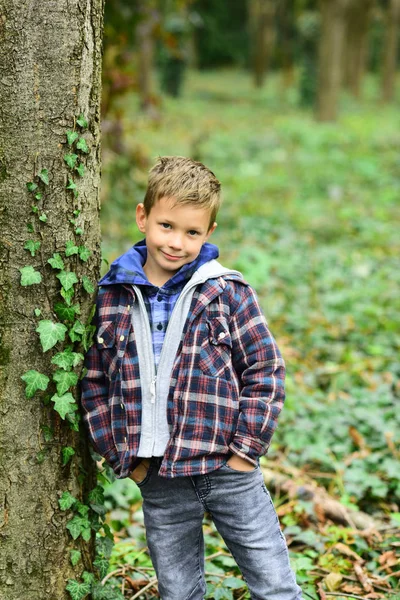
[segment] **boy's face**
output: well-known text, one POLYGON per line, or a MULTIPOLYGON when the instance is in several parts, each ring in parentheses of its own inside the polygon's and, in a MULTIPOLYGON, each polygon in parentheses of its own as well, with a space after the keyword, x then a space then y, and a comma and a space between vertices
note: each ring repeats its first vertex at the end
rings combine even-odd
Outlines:
POLYGON ((217 226, 215 222, 210 228, 210 211, 203 208, 197 208, 192 205, 179 205, 175 203, 173 198, 162 197, 155 204, 147 216, 143 204, 139 204, 136 210, 136 219, 139 230, 146 235, 147 259, 144 270, 150 282, 160 287, 178 271, 182 266, 195 260, 199 254, 202 246, 217 226))

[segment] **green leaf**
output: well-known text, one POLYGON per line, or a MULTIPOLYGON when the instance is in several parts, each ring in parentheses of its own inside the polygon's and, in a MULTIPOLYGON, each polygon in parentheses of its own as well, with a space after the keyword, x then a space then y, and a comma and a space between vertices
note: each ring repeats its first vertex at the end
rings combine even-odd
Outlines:
POLYGON ((61 396, 57 394, 53 395, 51 399, 54 403, 54 411, 55 409, 64 421, 66 416, 69 413, 73 413, 78 408, 75 402, 73 395, 69 391, 61 396))
POLYGON ((24 249, 28 250, 31 254, 33 258, 34 257, 36 252, 39 250, 41 244, 40 241, 29 240, 25 243, 24 248, 24 249))
POLYGON ((78 254, 79 250, 79 249, 72 240, 68 240, 66 243, 65 253, 67 257, 72 256, 70 255, 78 254))
POLYGON ((45 185, 49 185, 48 170, 46 169, 42 169, 38 176, 45 185))
POLYGON ((37 213, 39 209, 38 210, 38 206, 34 205, 32 205, 32 213, 36 214, 37 213))
POLYGON ((99 573, 99 577, 102 579, 106 576, 108 571, 109 565, 109 560, 103 557, 98 556, 93 563, 94 567, 96 568, 99 573))
POLYGON ((79 246, 78 249, 79 255, 81 260, 85 262, 87 261, 91 254, 91 251, 85 246, 79 246))
POLYGON ((225 579, 224 578, 223 585, 226 587, 233 589, 240 589, 245 587, 245 585, 244 581, 238 578, 234 577, 229 577, 225 579))
POLYGON ((78 173, 80 177, 83 177, 85 172, 85 168, 83 164, 81 163, 79 163, 75 168, 75 169, 78 173))
POLYGON ((88 514, 90 507, 80 502, 77 502, 75 509, 80 515, 86 517, 88 514))
POLYGON ((88 127, 88 123, 84 115, 82 114, 81 113, 78 117, 76 122, 77 122, 80 127, 84 129, 88 127))
POLYGON ((39 308, 35 308, 34 311, 36 317, 39 317, 41 314, 41 310, 39 308))
POLYGON ((54 346, 60 341, 64 341, 67 330, 66 326, 60 323, 55 323, 49 319, 40 321, 36 330, 40 335, 40 339, 44 353, 45 352, 50 349, 54 346))
POLYGON ((71 447, 67 446, 63 447, 61 452, 62 458, 62 466, 66 466, 71 459, 75 454, 75 450, 71 447))
POLYGON ((74 295, 74 291, 72 287, 70 290, 66 290, 63 288, 61 288, 60 293, 61 295, 64 299, 67 305, 70 306, 72 303, 72 299, 74 295))
POLYGON ((88 499, 90 503, 99 504, 103 504, 104 502, 104 490, 102 486, 98 485, 96 485, 96 487, 91 490, 88 495, 88 499))
POLYGON ((36 454, 36 459, 39 464, 43 463, 44 459, 45 460, 47 452, 47 449, 43 449, 36 454))
MULTIPOLYGON (((66 419, 69 424, 70 429, 74 431, 79 431, 80 415, 81 414, 74 412, 76 413, 69 413, 66 415, 66 419)), ((78 409, 76 405, 75 410, 78 409)))
POLYGON ((88 153, 89 151, 85 138, 81 137, 77 143, 76 146, 76 148, 80 150, 84 153, 88 153))
POLYGON ((95 577, 93 573, 86 571, 85 570, 82 574, 82 578, 85 583, 89 583, 91 584, 95 582, 95 577))
POLYGON ((54 364, 67 371, 76 366, 84 360, 84 356, 80 353, 73 352, 68 348, 62 352, 56 354, 51 360, 52 364, 54 364))
POLYGON ((69 154, 64 155, 64 160, 68 166, 72 169, 75 167, 76 162, 79 156, 73 153, 69 153, 69 154))
POLYGON ((61 272, 57 274, 57 278, 60 280, 61 284, 65 291, 66 291, 70 290, 73 286, 74 284, 78 282, 78 278, 74 272, 62 270, 61 272))
POLYGON ((71 495, 69 491, 64 491, 61 497, 58 501, 61 510, 65 511, 72 507, 77 501, 77 499, 71 495))
POLYGON ((39 216, 39 220, 42 222, 47 222, 47 215, 44 213, 43 213, 39 216))
POLYGON ((72 145, 77 138, 78 140, 79 135, 77 132, 73 131, 67 131, 66 133, 68 146, 69 145, 72 145))
POLYGON ((80 341, 83 334, 84 334, 85 330, 85 326, 78 320, 77 320, 69 332, 69 336, 72 342, 80 341))
POLYGON ((53 375, 53 379, 57 384, 57 392, 60 397, 71 387, 75 386, 78 381, 78 375, 72 371, 66 371, 61 369, 56 371, 53 375))
POLYGON ((31 266, 27 266, 19 269, 21 273, 21 286, 29 286, 34 284, 38 284, 42 281, 41 274, 37 271, 31 266))
POLYGON ((26 389, 25 391, 27 399, 33 397, 37 390, 46 391, 47 387, 50 380, 46 375, 42 374, 35 370, 29 370, 20 377, 26 382, 26 389))
POLYGON ((87 352, 89 348, 92 344, 93 335, 94 335, 96 328, 94 325, 87 325, 85 329, 84 335, 82 337, 82 342, 85 352, 87 352))
POLYGON ((72 179, 69 178, 68 180, 68 184, 66 187, 66 189, 73 191, 75 196, 77 196, 78 195, 77 188, 76 184, 74 183, 72 179))
POLYGON ((82 235, 83 231, 82 227, 77 227, 75 230, 75 234, 78 235, 82 235))
MULTIPOLYGON (((111 557, 112 552, 114 545, 113 539, 107 536, 96 537, 96 552, 101 555, 108 559, 111 557)), ((100 487, 99 485, 95 487, 100 487)))
MULTIPOLYGON (((41 200, 42 198, 42 193, 38 192, 39 193, 35 194, 35 199, 37 200, 41 200)), ((36 212, 35 210, 34 212, 36 212)), ((33 210, 33 207, 32 208, 33 210)))
POLYGON ((65 321, 74 321, 75 315, 79 310, 79 305, 69 306, 66 303, 59 302, 54 305, 54 310, 60 320, 65 321))
POLYGON ((64 269, 64 263, 59 253, 54 253, 52 258, 48 259, 47 263, 48 262, 51 265, 53 269, 57 269, 61 270, 64 269))
POLYGON ((88 583, 79 583, 73 579, 68 579, 68 583, 65 589, 68 591, 72 599, 73 600, 83 600, 90 592, 92 586, 88 583))
POLYGON ((94 293, 95 289, 95 286, 87 276, 83 276, 82 279, 82 284, 85 291, 90 294, 94 293))
POLYGON ((42 425, 41 428, 42 429, 45 441, 48 442, 52 440, 54 436, 54 432, 52 428, 46 425, 42 425))
POLYGON ((77 550, 71 550, 70 553, 70 560, 72 565, 74 566, 78 563, 81 558, 81 552, 77 550))
POLYGON ((34 192, 38 187, 38 185, 36 183, 32 182, 28 182, 26 185, 29 192, 34 192))

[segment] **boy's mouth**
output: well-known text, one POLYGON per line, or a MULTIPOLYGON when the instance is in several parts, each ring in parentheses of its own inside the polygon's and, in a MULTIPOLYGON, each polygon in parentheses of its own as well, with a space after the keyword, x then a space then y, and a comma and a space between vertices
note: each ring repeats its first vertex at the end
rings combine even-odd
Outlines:
POLYGON ((181 256, 171 255, 165 252, 166 251, 161 251, 162 253, 168 260, 177 261, 183 258, 183 256, 181 256))

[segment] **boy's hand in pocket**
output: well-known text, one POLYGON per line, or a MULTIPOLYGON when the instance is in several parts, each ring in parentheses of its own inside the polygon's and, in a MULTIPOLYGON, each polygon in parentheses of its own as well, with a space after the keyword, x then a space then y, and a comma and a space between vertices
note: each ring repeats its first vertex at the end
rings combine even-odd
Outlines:
POLYGON ((136 483, 141 483, 146 477, 150 464, 150 459, 144 458, 138 466, 130 473, 129 477, 136 483))
POLYGON ((234 454, 228 459, 227 464, 231 469, 241 471, 252 471, 256 468, 253 464, 246 460, 235 454, 234 454))

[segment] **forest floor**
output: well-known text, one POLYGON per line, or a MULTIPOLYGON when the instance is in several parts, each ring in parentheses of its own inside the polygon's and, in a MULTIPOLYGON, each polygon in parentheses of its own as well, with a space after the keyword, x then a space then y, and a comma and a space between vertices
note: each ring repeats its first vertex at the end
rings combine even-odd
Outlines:
MULTIPOLYGON (((362 103, 344 95, 339 122, 329 125, 315 122, 311 110, 299 109, 296 89, 284 89, 278 76, 272 77, 262 90, 254 90, 246 72, 188 73, 181 98, 156 97, 151 114, 140 114, 136 94, 122 96, 114 106, 120 120, 118 139, 111 126, 104 134, 103 205, 103 255, 109 262, 139 239, 135 224, 135 205, 143 199, 148 169, 158 155, 189 155, 207 164, 222 182, 225 200, 212 241, 220 246, 221 263, 241 271, 256 289, 271 328, 287 362, 287 400, 268 457, 261 462, 289 545, 292 563, 306 598, 400 598, 400 504, 400 412, 395 410, 399 400, 400 220, 400 122, 397 108, 379 105, 373 78, 367 82, 362 103)), ((133 482, 119 480, 107 486, 108 518, 117 542, 112 555, 109 578, 126 598, 156 598, 154 576, 146 549, 139 492, 133 482)), ((211 522, 206 522, 208 598, 228 600, 249 598, 240 575, 211 522)))

